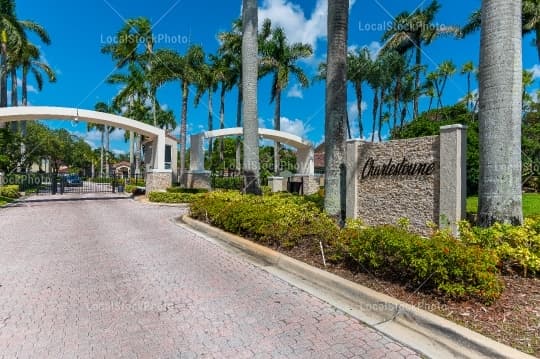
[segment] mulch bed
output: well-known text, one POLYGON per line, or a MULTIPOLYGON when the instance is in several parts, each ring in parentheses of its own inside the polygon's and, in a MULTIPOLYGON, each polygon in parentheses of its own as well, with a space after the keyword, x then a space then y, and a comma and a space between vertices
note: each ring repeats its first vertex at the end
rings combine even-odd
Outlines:
POLYGON ((310 248, 297 247, 290 250, 279 248, 272 248, 284 254, 347 279, 398 299, 402 301, 428 311, 464 326, 493 339, 522 351, 540 358, 540 278, 524 278, 516 275, 508 274, 504 275, 505 290, 502 296, 490 307, 474 301, 459 301, 447 300, 429 293, 415 292, 415 288, 409 288, 397 282, 377 278, 372 274, 361 271, 355 272, 341 264, 328 263, 325 269, 320 255, 314 255, 310 248))

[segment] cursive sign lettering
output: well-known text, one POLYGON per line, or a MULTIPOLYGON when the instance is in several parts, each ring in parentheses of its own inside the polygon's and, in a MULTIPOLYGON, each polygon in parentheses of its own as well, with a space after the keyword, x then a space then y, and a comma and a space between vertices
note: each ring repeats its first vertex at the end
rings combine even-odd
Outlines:
POLYGON ((435 170, 435 163, 417 162, 410 162, 405 158, 400 162, 394 162, 391 158, 387 163, 381 164, 376 163, 373 158, 369 158, 366 162, 363 168, 361 178, 364 179, 371 177, 381 177, 404 176, 429 176, 433 174, 435 170))

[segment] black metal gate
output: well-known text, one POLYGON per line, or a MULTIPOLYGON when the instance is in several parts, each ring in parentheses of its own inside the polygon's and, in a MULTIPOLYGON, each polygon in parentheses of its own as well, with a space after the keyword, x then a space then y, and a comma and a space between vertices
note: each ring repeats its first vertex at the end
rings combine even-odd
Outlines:
POLYGON ((95 178, 88 178, 79 176, 74 174, 69 174, 24 173, 20 174, 10 174, 6 176, 5 184, 15 184, 19 186, 20 191, 30 194, 72 194, 95 193, 116 193, 118 190, 123 191, 123 181, 116 178, 114 174, 107 177, 95 178))

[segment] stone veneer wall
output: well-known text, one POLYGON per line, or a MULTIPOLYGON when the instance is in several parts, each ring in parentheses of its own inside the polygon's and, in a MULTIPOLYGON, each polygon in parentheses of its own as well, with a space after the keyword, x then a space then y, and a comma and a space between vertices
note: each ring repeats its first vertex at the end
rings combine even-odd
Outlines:
POLYGON ((357 181, 357 205, 355 217, 360 218, 368 225, 395 224, 401 218, 408 218, 413 229, 421 233, 425 233, 430 229, 425 225, 429 222, 439 223, 440 155, 440 140, 439 136, 426 137, 381 143, 355 142, 357 149, 357 166, 354 180, 357 181), (405 157, 409 163, 435 163, 433 174, 413 176, 409 175, 385 176, 372 176, 362 179, 362 172, 366 163, 372 157, 378 165, 386 164, 391 158, 394 164, 400 164, 405 157))
POLYGON ((172 186, 172 171, 149 171, 146 175, 146 195, 148 196, 150 192, 163 191, 172 186))

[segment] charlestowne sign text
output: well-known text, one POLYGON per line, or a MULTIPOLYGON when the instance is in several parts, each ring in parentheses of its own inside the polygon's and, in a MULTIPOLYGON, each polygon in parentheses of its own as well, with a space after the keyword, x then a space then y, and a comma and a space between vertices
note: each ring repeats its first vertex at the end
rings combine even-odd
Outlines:
POLYGON ((366 162, 363 168, 361 178, 364 179, 371 177, 381 177, 404 176, 429 176, 433 174, 435 170, 435 162, 428 163, 420 162, 410 162, 404 157, 401 162, 394 162, 392 158, 385 163, 377 163, 374 158, 369 158, 366 162))

